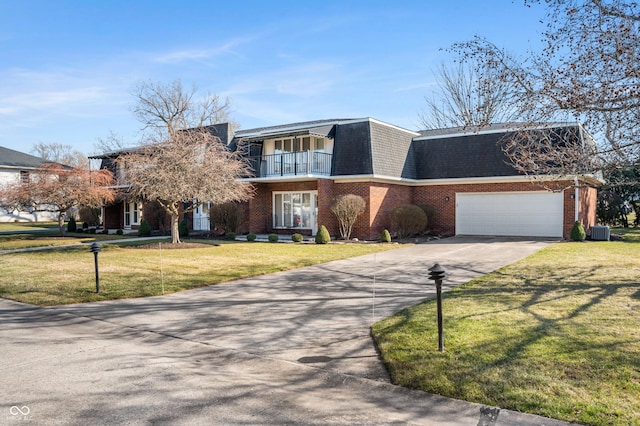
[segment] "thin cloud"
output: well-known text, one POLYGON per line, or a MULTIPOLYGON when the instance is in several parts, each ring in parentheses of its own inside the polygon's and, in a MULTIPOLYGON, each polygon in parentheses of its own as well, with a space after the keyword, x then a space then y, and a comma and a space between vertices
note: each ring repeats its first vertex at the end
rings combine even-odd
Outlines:
POLYGON ((248 37, 233 39, 219 46, 211 48, 191 48, 172 51, 168 53, 153 57, 153 61, 166 64, 177 64, 192 61, 200 61, 213 58, 225 54, 238 54, 236 48, 241 45, 249 42, 253 39, 248 37))

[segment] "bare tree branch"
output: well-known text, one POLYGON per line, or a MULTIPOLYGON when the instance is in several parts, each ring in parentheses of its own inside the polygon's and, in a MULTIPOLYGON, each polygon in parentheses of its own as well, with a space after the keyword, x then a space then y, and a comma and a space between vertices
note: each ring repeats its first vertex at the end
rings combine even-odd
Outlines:
MULTIPOLYGON (((597 139, 596 152, 599 162, 589 164, 600 169, 606 168, 632 166, 640 160, 640 129, 637 124, 640 120, 640 4, 618 0, 541 0, 547 6, 546 29, 542 37, 544 48, 538 52, 531 52, 524 58, 513 58, 490 42, 481 38, 454 45, 452 49, 472 63, 496 65, 496 77, 516 87, 519 94, 519 112, 527 128, 539 122, 581 121, 597 139)), ((558 163, 558 173, 567 171, 569 158, 573 158, 573 169, 576 173, 583 170, 584 157, 567 154, 564 160, 558 163)))
POLYGON ((150 144, 128 154, 122 155, 116 160, 120 168, 125 170, 123 183, 130 185, 129 194, 131 198, 158 202, 172 218, 172 238, 174 243, 179 243, 178 222, 181 213, 194 210, 204 202, 223 203, 230 201, 244 201, 250 198, 254 187, 239 179, 248 175, 249 171, 248 165, 236 153, 232 152, 205 128, 180 131, 168 140, 158 143, 150 144))
POLYGON ((512 86, 507 80, 496 78, 493 67, 489 64, 473 66, 469 63, 459 62, 456 68, 450 68, 441 63, 436 75, 437 91, 430 97, 424 97, 427 105, 419 117, 425 128, 432 129, 452 127, 483 127, 492 123, 512 121, 516 116, 512 86))

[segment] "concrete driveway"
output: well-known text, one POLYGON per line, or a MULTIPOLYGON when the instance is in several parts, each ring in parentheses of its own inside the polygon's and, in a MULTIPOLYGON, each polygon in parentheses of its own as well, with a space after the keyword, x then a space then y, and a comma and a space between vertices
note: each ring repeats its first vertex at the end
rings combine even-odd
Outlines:
POLYGON ((550 241, 524 241, 516 239, 456 237, 385 252, 159 297, 48 308, 38 308, 0 300, 0 424, 27 419, 39 424, 387 424, 392 423, 459 425, 496 424, 563 424, 547 419, 501 410, 496 420, 482 406, 392 386, 376 352, 369 333, 371 323, 434 295, 434 286, 427 278, 427 268, 437 261, 450 273, 445 286, 454 286, 518 260, 548 245, 550 241))

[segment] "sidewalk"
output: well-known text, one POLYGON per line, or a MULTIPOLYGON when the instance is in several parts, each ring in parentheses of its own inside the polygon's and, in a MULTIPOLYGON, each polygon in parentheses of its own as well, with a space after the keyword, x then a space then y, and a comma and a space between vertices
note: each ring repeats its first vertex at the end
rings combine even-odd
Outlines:
MULTIPOLYGON (((14 253, 42 251, 57 249, 61 249, 74 247, 85 246, 90 246, 94 242, 83 242, 79 243, 76 243, 60 245, 43 246, 39 247, 33 247, 16 249, 4 250, 0 250, 0 255, 14 253)), ((171 238, 166 236, 160 236, 156 237, 138 237, 132 238, 97 241, 98 244, 107 244, 131 242, 141 241, 158 240, 165 240, 171 238)))

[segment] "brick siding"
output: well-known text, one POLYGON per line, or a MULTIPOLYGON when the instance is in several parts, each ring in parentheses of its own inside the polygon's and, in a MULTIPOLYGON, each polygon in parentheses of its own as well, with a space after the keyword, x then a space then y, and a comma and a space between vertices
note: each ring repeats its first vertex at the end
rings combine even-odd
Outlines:
MULTIPOLYGON (((361 196, 366 202, 365 212, 357 219, 353 229, 352 238, 371 240, 377 239, 385 228, 390 229, 389 215, 392 209, 402 204, 429 204, 437 210, 432 222, 428 226, 429 230, 447 235, 455 235, 455 215, 456 193, 485 192, 489 193, 539 191, 543 189, 529 182, 415 186, 410 186, 369 182, 345 183, 337 183, 329 179, 318 179, 318 181, 256 184, 256 195, 249 203, 251 232, 260 233, 272 233, 272 191, 318 191, 318 226, 325 225, 333 238, 339 237, 338 223, 330 208, 336 197, 343 194, 353 194, 361 196)), ((579 211, 580 219, 587 229, 596 223, 596 205, 597 189, 584 187, 580 191, 580 202, 579 211)), ((568 238, 575 219, 575 199, 571 197, 575 193, 573 188, 564 190, 564 207, 563 230, 564 237, 568 238)), ((570 186, 571 182, 557 182, 558 189, 570 186)), ((276 232, 286 233, 283 229, 276 232)))

